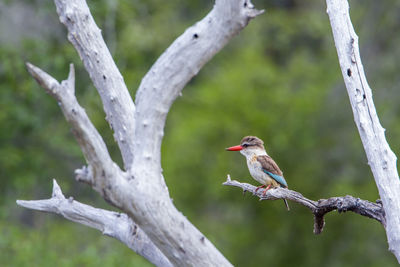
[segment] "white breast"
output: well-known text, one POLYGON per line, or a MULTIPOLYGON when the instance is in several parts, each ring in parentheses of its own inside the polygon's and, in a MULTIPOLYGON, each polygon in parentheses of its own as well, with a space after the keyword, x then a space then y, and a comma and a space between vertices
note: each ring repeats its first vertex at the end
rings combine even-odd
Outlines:
POLYGON ((256 156, 252 156, 254 157, 248 157, 247 159, 247 163, 249 171, 252 177, 257 181, 262 184, 266 184, 266 185, 270 184, 272 179, 265 173, 263 171, 261 165, 257 160, 256 156))

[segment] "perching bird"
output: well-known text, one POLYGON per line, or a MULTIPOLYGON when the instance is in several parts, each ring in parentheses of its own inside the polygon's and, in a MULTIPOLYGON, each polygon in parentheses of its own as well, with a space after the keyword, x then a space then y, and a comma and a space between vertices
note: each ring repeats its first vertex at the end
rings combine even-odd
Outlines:
MULTIPOLYGON (((261 188, 266 187, 263 194, 265 195, 267 190, 271 188, 281 187, 286 188, 288 187, 287 183, 283 176, 283 173, 273 159, 267 154, 263 145, 263 141, 257 137, 253 136, 246 136, 241 140, 240 145, 227 148, 225 150, 232 151, 238 151, 246 157, 247 161, 248 168, 251 175, 255 180, 262 184, 261 186, 257 187, 256 191, 261 188)), ((285 204, 288 210, 290 210, 286 199, 284 199, 285 204)))

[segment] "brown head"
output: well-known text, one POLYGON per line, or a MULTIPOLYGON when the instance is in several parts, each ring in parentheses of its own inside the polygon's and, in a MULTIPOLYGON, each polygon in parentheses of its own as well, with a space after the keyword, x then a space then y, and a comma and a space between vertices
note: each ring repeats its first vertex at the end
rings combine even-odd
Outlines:
POLYGON ((259 155, 259 151, 266 153, 263 144, 264 144, 262 140, 255 136, 246 136, 241 140, 240 145, 227 148, 226 149, 226 150, 231 151, 240 151, 241 153, 242 154, 246 156, 254 154, 256 151, 259 155))
POLYGON ((264 145, 263 147, 264 142, 262 140, 255 136, 246 136, 241 140, 240 145, 241 146, 244 148, 250 147, 253 148, 257 148, 264 149, 264 145))

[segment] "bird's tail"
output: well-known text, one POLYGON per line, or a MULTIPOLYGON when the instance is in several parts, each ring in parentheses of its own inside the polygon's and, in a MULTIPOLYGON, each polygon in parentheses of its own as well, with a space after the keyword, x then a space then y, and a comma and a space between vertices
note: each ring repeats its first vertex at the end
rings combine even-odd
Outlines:
POLYGON ((290 209, 288 203, 286 199, 283 199, 283 200, 288 211, 290 211, 290 209))

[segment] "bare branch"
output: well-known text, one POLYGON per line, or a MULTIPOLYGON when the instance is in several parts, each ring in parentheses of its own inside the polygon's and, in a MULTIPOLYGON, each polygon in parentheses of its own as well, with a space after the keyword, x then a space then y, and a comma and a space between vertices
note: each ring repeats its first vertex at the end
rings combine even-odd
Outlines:
POLYGON ((335 43, 337 50, 340 66, 351 104, 356 124, 368 159, 368 163, 373 173, 386 214, 386 219, 387 223, 386 232, 390 249, 396 256, 400 263, 400 182, 396 164, 397 159, 396 156, 390 148, 385 137, 385 130, 381 125, 373 101, 371 89, 368 84, 364 71, 360 55, 358 43, 358 37, 353 28, 349 13, 349 5, 347 0, 327 0, 327 10, 332 28, 335 43))
MULTIPOLYGON (((210 13, 203 19, 187 29, 181 36, 177 38, 155 63, 143 79, 137 92, 135 101, 137 106, 136 115, 136 133, 134 141, 135 160, 144 162, 149 160, 152 164, 152 168, 160 172, 161 168, 160 161, 160 149, 163 136, 163 131, 167 114, 172 104, 181 93, 183 88, 215 54, 219 52, 226 44, 248 24, 250 20, 263 12, 255 9, 249 0, 234 1, 230 0, 216 0, 214 7, 210 13)), ((135 162, 135 166, 142 165, 135 162)))
POLYGON ((227 181, 222 184, 242 188, 244 192, 248 191, 262 200, 267 200, 286 199, 300 204, 310 209, 314 216, 314 234, 320 234, 322 231, 325 224, 324 217, 325 214, 334 210, 341 212, 351 211, 358 214, 377 220, 385 227, 386 226, 385 215, 382 205, 357 198, 348 195, 343 197, 332 197, 328 199, 321 199, 317 201, 314 201, 304 197, 301 193, 284 188, 277 188, 268 190, 264 196, 264 190, 259 190, 256 192, 257 187, 246 183, 241 183, 235 180, 232 180, 228 174, 227 181))
POLYGON ((117 67, 101 35, 101 31, 97 26, 91 14, 86 2, 81 0, 55 0, 55 2, 60 20, 67 28, 68 32, 68 39, 72 43, 79 54, 89 75, 98 91, 102 100, 107 119, 111 127, 114 131, 114 138, 119 146, 126 169, 131 166, 133 154, 134 118, 135 107, 122 76, 117 67))
MULTIPOLYGON (((157 219, 154 226, 150 227, 148 223, 143 224, 151 234, 157 236, 162 242, 161 248, 171 253, 174 264, 205 266, 212 262, 216 262, 220 266, 230 266, 228 262, 204 235, 199 232, 173 205, 168 195, 159 186, 145 181, 141 183, 139 178, 146 177, 146 173, 142 173, 135 177, 128 176, 117 167, 110 159, 104 143, 100 135, 91 123, 84 110, 79 105, 74 94, 74 85, 68 80, 60 84, 53 78, 38 68, 28 63, 28 68, 41 85, 52 85, 52 88, 44 87, 60 102, 63 113, 69 122, 90 166, 76 171, 77 180, 88 183, 97 191, 111 204, 125 211, 134 221, 143 223, 146 216, 157 219), (177 245, 175 249, 171 244, 177 245), (196 243, 195 248, 190 248, 196 243)), ((152 241, 157 246, 159 245, 152 241)))
POLYGON ((71 221, 79 223, 101 231, 105 235, 112 237, 122 242, 135 252, 144 257, 156 266, 173 266, 168 260, 139 227, 125 214, 91 207, 76 201, 71 197, 66 199, 55 179, 53 181, 53 190, 51 199, 25 201, 23 200, 17 200, 17 204, 26 208, 30 209, 43 211, 58 214, 71 221))
MULTIPOLYGON (((59 93, 58 91, 60 86, 59 82, 51 76, 39 68, 35 66, 28 62, 27 61, 26 65, 29 72, 33 78, 37 81, 39 85, 45 89, 47 93, 48 93, 54 97, 58 100, 57 96, 59 93)), ((74 72, 74 70, 70 68, 70 72, 74 72)))
MULTIPOLYGON (((138 123, 133 120, 134 107, 122 79, 105 46, 99 30, 95 24, 84 1, 72 0, 55 0, 60 20, 67 26, 69 39, 78 51, 87 70, 102 98, 107 117, 112 126, 123 156, 125 167, 130 169, 128 173, 123 172, 112 162, 105 161, 104 168, 100 173, 88 159, 89 167, 77 171, 77 179, 87 183, 95 183, 94 188, 101 193, 104 198, 127 213, 141 228, 173 265, 182 266, 232 266, 229 262, 215 247, 172 203, 162 173, 160 162, 160 148, 166 116, 172 103, 185 85, 213 55, 219 51, 231 38, 247 25, 249 20, 262 12, 255 10, 249 0, 217 0, 213 9, 204 19, 185 31, 167 50, 154 65, 142 82, 135 102, 140 108, 135 113, 138 123), (134 142, 134 151, 130 142, 134 142), (98 180, 103 182, 97 186, 98 180)), ((103 151, 91 151, 98 156, 103 151)), ((85 134, 86 129, 80 129, 85 134)))
MULTIPOLYGON (((47 92, 57 99, 64 115, 66 119, 70 124, 73 132, 78 142, 89 165, 90 172, 92 172, 91 179, 92 186, 99 192, 104 193, 105 184, 108 184, 110 179, 113 177, 121 176, 122 171, 119 168, 112 160, 109 155, 107 148, 101 136, 91 122, 83 108, 79 104, 74 94, 75 90, 75 77, 73 64, 70 65, 70 71, 68 79, 60 83, 48 74, 39 68, 27 62, 27 67, 30 73, 47 92)), ((120 202, 114 202, 115 205, 120 206, 120 202)))
MULTIPOLYGON (((75 77, 73 64, 70 65, 70 72, 67 80, 60 83, 48 74, 39 68, 27 62, 27 67, 30 73, 47 92, 57 99, 65 117, 70 124, 73 132, 90 167, 84 167, 76 171, 76 179, 89 184, 105 198, 109 202, 117 207, 124 207, 126 198, 125 196, 127 186, 126 176, 112 160, 109 155, 107 148, 102 138, 88 117, 85 111, 79 104, 74 94, 75 90, 75 77)), ((53 197, 47 200, 29 201, 17 201, 18 204, 25 207, 61 214, 68 219, 102 230, 104 234, 111 235, 127 245, 132 249, 153 263, 159 266, 172 266, 163 254, 135 223, 124 214, 117 216, 110 212, 97 209, 84 205, 78 202, 66 201, 60 189, 54 179, 53 197), (125 225, 131 228, 123 227, 122 220, 125 220, 125 225), (111 219, 118 220, 111 224, 105 224, 112 222, 111 219), (111 229, 116 226, 123 228, 120 229, 111 229), (105 221, 101 221, 102 216, 105 221)))
POLYGON ((231 266, 224 256, 176 209, 170 199, 161 168, 161 156, 160 151, 166 117, 173 102, 180 94, 183 88, 192 77, 198 73, 202 66, 224 47, 227 42, 244 28, 251 19, 263 12, 255 10, 249 0, 234 1, 230 0, 217 0, 212 10, 206 17, 189 28, 179 37, 170 46, 155 63, 143 79, 135 97, 136 109, 135 115, 136 121, 134 143, 134 157, 133 168, 129 171, 130 177, 136 177, 133 181, 142 192, 157 192, 157 197, 149 197, 144 201, 135 201, 136 209, 132 214, 135 221, 141 220, 143 229, 153 241, 164 253, 175 266, 231 266), (159 211, 155 213, 142 213, 143 210, 159 211))

